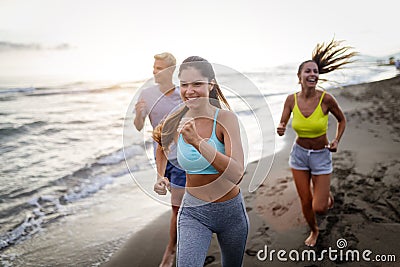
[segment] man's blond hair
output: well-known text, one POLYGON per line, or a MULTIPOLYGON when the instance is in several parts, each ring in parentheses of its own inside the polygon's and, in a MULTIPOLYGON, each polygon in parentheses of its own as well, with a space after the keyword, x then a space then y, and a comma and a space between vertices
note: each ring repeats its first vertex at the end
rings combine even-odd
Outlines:
POLYGON ((166 52, 162 52, 164 53, 157 54, 153 57, 158 60, 164 60, 168 65, 169 66, 175 66, 176 64, 176 60, 174 56, 170 53, 166 52))

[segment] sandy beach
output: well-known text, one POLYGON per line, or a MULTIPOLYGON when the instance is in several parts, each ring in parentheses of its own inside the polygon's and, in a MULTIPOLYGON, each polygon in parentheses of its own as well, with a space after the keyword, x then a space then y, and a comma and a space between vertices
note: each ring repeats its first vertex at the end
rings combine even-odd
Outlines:
MULTIPOLYGON (((272 169, 262 185, 253 193, 248 193, 248 182, 258 162, 249 164, 241 187, 245 199, 251 226, 243 266, 398 266, 400 260, 399 245, 400 231, 400 117, 399 119, 400 76, 391 79, 330 90, 344 111, 347 119, 346 131, 340 143, 338 152, 332 154, 334 170, 331 182, 331 190, 335 199, 334 207, 326 215, 318 217, 320 234, 316 247, 312 248, 318 257, 330 248, 343 252, 343 257, 334 259, 329 258, 327 254, 320 260, 291 260, 288 255, 291 250, 301 251, 311 250, 302 243, 308 235, 309 230, 301 211, 300 204, 288 164, 289 151, 296 136, 290 126, 285 137, 285 146, 275 157, 272 169), (345 260, 344 255, 347 250, 360 251, 360 261, 345 260), (262 262, 256 255, 267 247, 268 251, 275 250, 272 260, 268 258, 262 262), (277 252, 285 249, 287 261, 278 260, 277 252), (372 251, 365 259, 361 257, 362 252, 368 250, 372 251), (393 262, 381 262, 384 260, 393 262)), ((158 266, 168 237, 169 212, 165 214, 134 235, 130 239, 104 266, 158 266)), ((209 262, 206 266, 221 266, 218 245, 214 236, 208 255, 209 262)), ((333 117, 329 119, 329 139, 334 137, 336 123, 333 117)))

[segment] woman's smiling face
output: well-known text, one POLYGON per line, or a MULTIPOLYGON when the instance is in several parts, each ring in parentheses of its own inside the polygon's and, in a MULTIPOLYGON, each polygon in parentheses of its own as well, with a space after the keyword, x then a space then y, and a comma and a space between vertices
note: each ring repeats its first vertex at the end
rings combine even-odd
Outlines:
POLYGON ((302 67, 300 72, 298 76, 299 80, 299 82, 302 86, 303 87, 315 87, 317 84, 319 77, 318 65, 314 62, 309 62, 305 63, 302 67))
POLYGON ((185 104, 188 108, 192 108, 199 107, 207 102, 209 97, 209 93, 213 85, 208 81, 208 79, 201 74, 200 71, 193 67, 189 67, 182 70, 179 77, 180 81, 180 89, 181 97, 185 104))

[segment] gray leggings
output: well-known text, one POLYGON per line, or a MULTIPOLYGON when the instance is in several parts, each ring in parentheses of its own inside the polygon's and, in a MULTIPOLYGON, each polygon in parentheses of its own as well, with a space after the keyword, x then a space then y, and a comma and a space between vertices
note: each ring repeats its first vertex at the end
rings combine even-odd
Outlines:
POLYGON ((186 192, 183 198, 181 207, 179 211, 177 224, 178 228, 177 263, 177 267, 202 267, 204 263, 210 244, 213 233, 216 233, 221 250, 222 266, 234 267, 242 265, 244 253, 249 227, 249 223, 242 195, 240 193, 235 197, 229 200, 222 202, 208 202, 198 199, 186 192))

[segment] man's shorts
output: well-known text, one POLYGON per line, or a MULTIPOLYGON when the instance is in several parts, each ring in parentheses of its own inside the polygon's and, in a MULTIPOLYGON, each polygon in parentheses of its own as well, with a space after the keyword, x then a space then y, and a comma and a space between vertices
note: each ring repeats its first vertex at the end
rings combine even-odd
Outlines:
POLYGON ((168 178, 172 187, 177 188, 184 188, 186 183, 186 172, 180 168, 180 167, 176 160, 172 161, 168 160, 164 176, 168 178))
POLYGON ((319 175, 328 174, 332 173, 333 168, 332 167, 332 155, 328 148, 326 148, 319 150, 314 150, 306 149, 302 147, 295 142, 290 153, 289 164, 292 169, 299 170, 305 170, 310 171, 312 175, 319 175))

